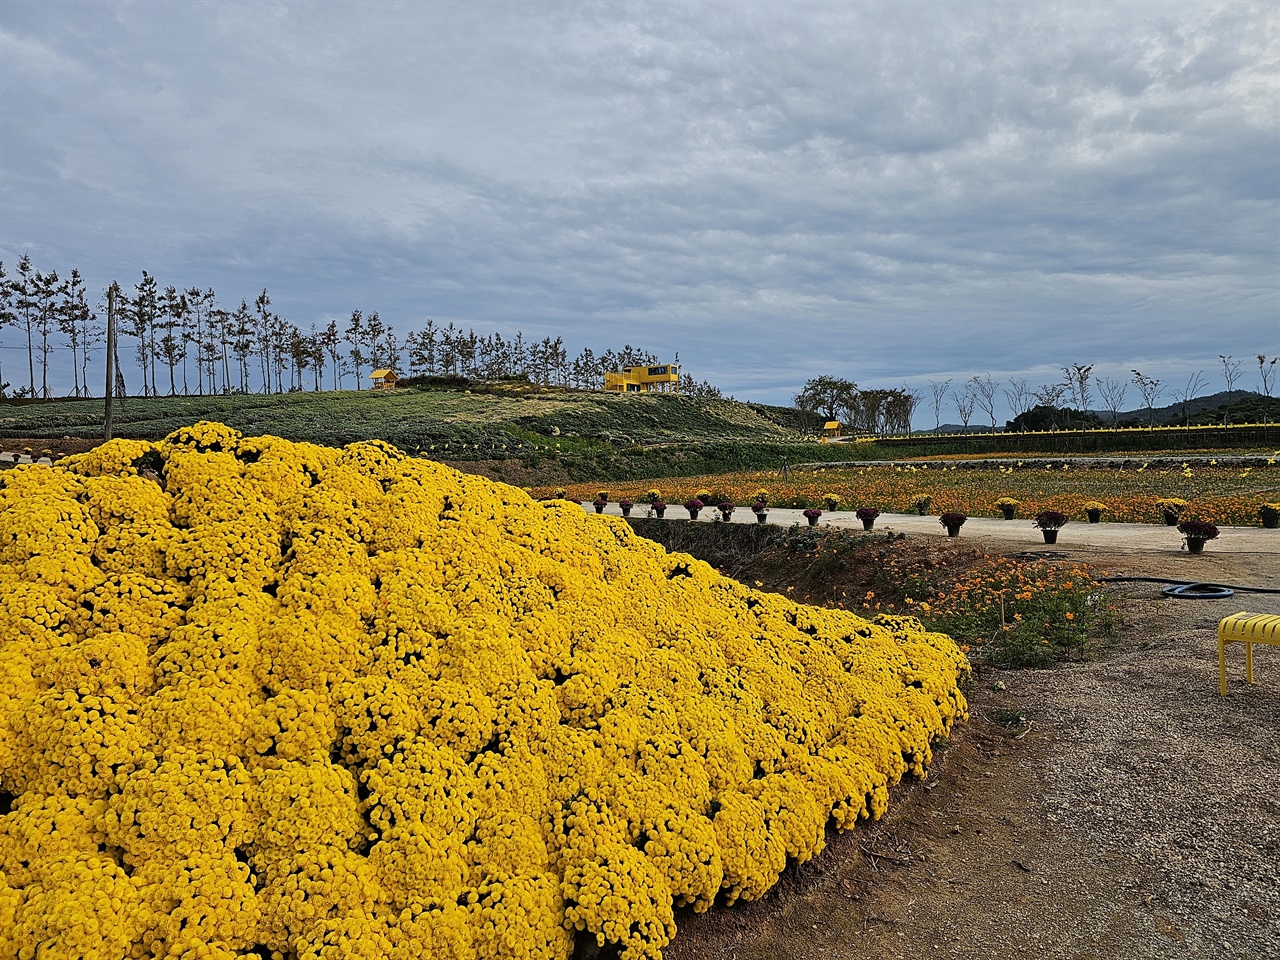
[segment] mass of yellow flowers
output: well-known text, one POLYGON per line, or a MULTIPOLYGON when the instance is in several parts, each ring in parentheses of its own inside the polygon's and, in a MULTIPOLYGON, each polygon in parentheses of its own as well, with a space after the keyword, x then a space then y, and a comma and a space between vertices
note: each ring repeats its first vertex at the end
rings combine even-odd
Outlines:
POLYGON ((885 812, 889 787, 931 760, 931 744, 966 714, 958 683, 969 667, 953 641, 904 616, 872 621, 754 591, 635 535, 626 522, 453 470, 373 440, 334 449, 239 433, 204 421, 153 444, 119 439, 56 463, 0 471, 0 960, 427 958, 569 958, 576 938, 591 937, 626 960, 657 960, 675 932, 674 910, 761 897, 787 865, 820 852, 828 823, 841 830, 885 812))

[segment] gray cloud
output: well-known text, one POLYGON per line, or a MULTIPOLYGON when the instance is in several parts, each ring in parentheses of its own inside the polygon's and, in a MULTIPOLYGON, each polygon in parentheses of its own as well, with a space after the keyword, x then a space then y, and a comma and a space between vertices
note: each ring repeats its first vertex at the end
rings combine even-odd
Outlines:
POLYGON ((1268 4, 457 4, 31 4, 10 1, 0 8, 0 254, 8 262, 27 250, 43 268, 77 266, 96 284, 150 270, 164 283, 211 285, 229 302, 269 286, 277 309, 301 325, 356 308, 377 309, 403 330, 429 317, 484 329, 562 335, 572 344, 679 349, 686 368, 743 397, 784 402, 807 377, 828 372, 879 385, 982 372, 1048 371, 1077 360, 1115 371, 1209 369, 1219 353, 1280 352, 1280 15, 1268 4))

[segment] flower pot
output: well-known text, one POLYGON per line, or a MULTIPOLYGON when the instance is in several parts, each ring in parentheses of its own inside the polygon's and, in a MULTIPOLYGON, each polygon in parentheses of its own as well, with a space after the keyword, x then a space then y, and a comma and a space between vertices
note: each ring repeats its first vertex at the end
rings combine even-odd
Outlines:
POLYGON ((1280 517, 1264 517, 1262 520, 1262 527, 1268 529, 1275 529, 1280 528, 1280 517))
POLYGON ((665 507, 653 507, 654 511, 659 519, 663 518, 665 513, 665 507))
POLYGON ((756 516, 757 523, 763 524, 767 522, 767 513, 757 513, 756 516))
POLYGON ((687 508, 689 513, 690 520, 697 520, 700 512, 698 509, 691 508, 687 508))
POLYGON ((869 531, 874 528, 875 518, 871 518, 862 520, 863 528, 864 530, 869 531))
POLYGON ((731 522, 732 514, 721 511, 721 518, 723 522, 731 522))
POLYGON ((1092 509, 1087 511, 1088 523, 1095 524, 1100 522, 1101 510, 1092 509))
POLYGON ((604 505, 599 505, 593 504, 594 508, 596 514, 601 514, 603 511, 604 505))
POLYGON ((1178 514, 1170 511, 1164 511, 1163 515, 1165 524, 1168 526, 1177 526, 1179 519, 1178 514))
POLYGON ((958 536, 960 532, 961 524, 947 525, 947 536, 953 538, 958 536))
POLYGON ((1192 554, 1200 554, 1204 551, 1205 540, 1201 538, 1194 538, 1188 537, 1186 541, 1188 552, 1192 554))
POLYGON ((926 516, 927 507, 923 506, 918 506, 917 511, 919 516, 926 516))
POLYGON ((1016 508, 1015 506, 1008 506, 1002 505, 1001 508, 1004 520, 1012 520, 1015 518, 1016 508))
POLYGON ((1049 544, 1057 544, 1058 529, 1043 529, 1042 531, 1044 543, 1049 544))
POLYGON ((629 518, 631 511, 631 507, 621 507, 622 514, 624 518, 629 518))
POLYGON ((806 518, 810 527, 816 526, 819 518, 815 517, 809 517, 811 518, 806 518))

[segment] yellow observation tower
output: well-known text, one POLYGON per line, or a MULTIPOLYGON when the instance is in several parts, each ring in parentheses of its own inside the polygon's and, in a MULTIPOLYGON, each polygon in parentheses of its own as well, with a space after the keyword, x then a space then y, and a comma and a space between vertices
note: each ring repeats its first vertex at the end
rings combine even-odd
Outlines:
POLYGON ((652 366, 635 366, 623 368, 621 372, 605 372, 604 391, 622 393, 645 392, 679 393, 679 367, 673 364, 652 366))

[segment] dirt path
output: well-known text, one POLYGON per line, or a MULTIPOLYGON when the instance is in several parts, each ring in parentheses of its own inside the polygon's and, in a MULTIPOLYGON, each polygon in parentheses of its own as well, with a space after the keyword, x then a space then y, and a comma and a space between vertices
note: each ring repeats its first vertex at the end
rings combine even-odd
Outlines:
MULTIPOLYGON (((681 918, 680 933, 665 954, 670 960, 844 958, 1070 958, 1280 958, 1280 649, 1255 648, 1255 686, 1243 683, 1243 650, 1229 651, 1229 696, 1219 697, 1215 631, 1218 618, 1243 609, 1280 614, 1280 596, 1242 595, 1226 601, 1177 601, 1158 598, 1153 585, 1124 586, 1125 641, 1098 661, 1042 671, 984 673, 970 687, 972 720, 958 729, 924 781, 898 791, 883 822, 842 835, 831 834, 825 854, 789 873, 763 901, 681 918)), ((1280 586, 1280 538, 1274 549, 1193 557, 1169 552, 1076 550, 1112 572, 1280 586)), ((988 550, 1017 549, 1016 540, 990 540, 988 550)))

